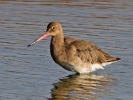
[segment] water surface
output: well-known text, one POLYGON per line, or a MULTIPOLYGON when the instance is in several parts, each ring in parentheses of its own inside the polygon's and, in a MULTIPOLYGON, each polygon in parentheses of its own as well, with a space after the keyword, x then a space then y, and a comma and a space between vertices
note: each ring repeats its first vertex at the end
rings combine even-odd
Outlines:
POLYGON ((0 56, 1 54, 0 61, 0 100, 66 100, 131 100, 133 97, 133 68, 132 64, 133 58, 133 0, 127 0, 125 1, 121 0, 117 1, 113 0, 65 0, 61 1, 59 0, 55 1, 51 0, 46 1, 36 0, 32 1, 24 0, 18 1, 20 0, 12 1, 1 0, 0 3, 0 56), (61 22, 64 30, 65 36, 69 36, 78 38, 93 42, 105 51, 114 56, 122 58, 122 61, 109 65, 103 70, 99 70, 90 74, 86 75, 76 75, 73 73, 65 70, 56 64, 55 64, 50 55, 49 50, 50 37, 49 37, 42 41, 27 49, 27 45, 43 34, 45 32, 47 24, 53 21, 57 21, 61 22))

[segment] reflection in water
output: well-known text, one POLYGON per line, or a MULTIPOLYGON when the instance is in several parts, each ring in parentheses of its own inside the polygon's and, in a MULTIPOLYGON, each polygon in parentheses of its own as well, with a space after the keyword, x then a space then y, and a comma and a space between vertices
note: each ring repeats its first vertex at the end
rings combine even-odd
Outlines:
POLYGON ((52 90, 52 98, 49 100, 65 100, 63 99, 72 100, 95 100, 100 96, 102 95, 97 95, 104 92, 110 93, 108 92, 110 91, 106 89, 107 86, 113 79, 105 75, 86 74, 82 74, 84 75, 71 75, 62 79, 58 83, 54 84, 54 88, 52 90))

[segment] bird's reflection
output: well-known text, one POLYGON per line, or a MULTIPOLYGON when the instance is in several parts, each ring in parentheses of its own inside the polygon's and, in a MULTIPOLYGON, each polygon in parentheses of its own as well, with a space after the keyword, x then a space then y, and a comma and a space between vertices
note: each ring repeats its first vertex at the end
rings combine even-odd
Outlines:
POLYGON ((54 84, 54 88, 51 91, 51 96, 53 97, 48 100, 97 100, 99 97, 102 92, 102 96, 104 92, 106 93, 108 92, 109 94, 109 90, 107 88, 108 84, 112 81, 113 81, 113 79, 109 77, 111 76, 105 75, 88 74, 79 75, 78 74, 72 75, 62 78, 61 80, 60 78, 60 82, 54 84))

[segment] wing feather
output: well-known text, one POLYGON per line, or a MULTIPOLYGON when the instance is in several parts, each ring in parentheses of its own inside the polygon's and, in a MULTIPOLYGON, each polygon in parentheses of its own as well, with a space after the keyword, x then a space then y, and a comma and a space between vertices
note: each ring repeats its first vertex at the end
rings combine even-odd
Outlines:
POLYGON ((82 61, 87 62, 93 64, 97 63, 99 64, 106 63, 107 61, 111 59, 115 59, 116 58, 112 57, 105 52, 103 51, 98 47, 92 43, 89 42, 84 40, 81 40, 73 38, 65 38, 65 43, 66 41, 67 46, 70 50, 71 53, 69 53, 80 58, 82 61))

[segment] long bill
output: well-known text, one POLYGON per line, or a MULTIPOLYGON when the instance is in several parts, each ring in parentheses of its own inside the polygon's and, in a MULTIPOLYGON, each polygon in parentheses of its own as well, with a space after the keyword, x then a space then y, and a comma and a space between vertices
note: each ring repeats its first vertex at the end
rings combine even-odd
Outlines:
POLYGON ((51 34, 49 32, 45 32, 43 35, 30 44, 27 46, 29 47, 36 43, 37 42, 45 38, 51 34))

